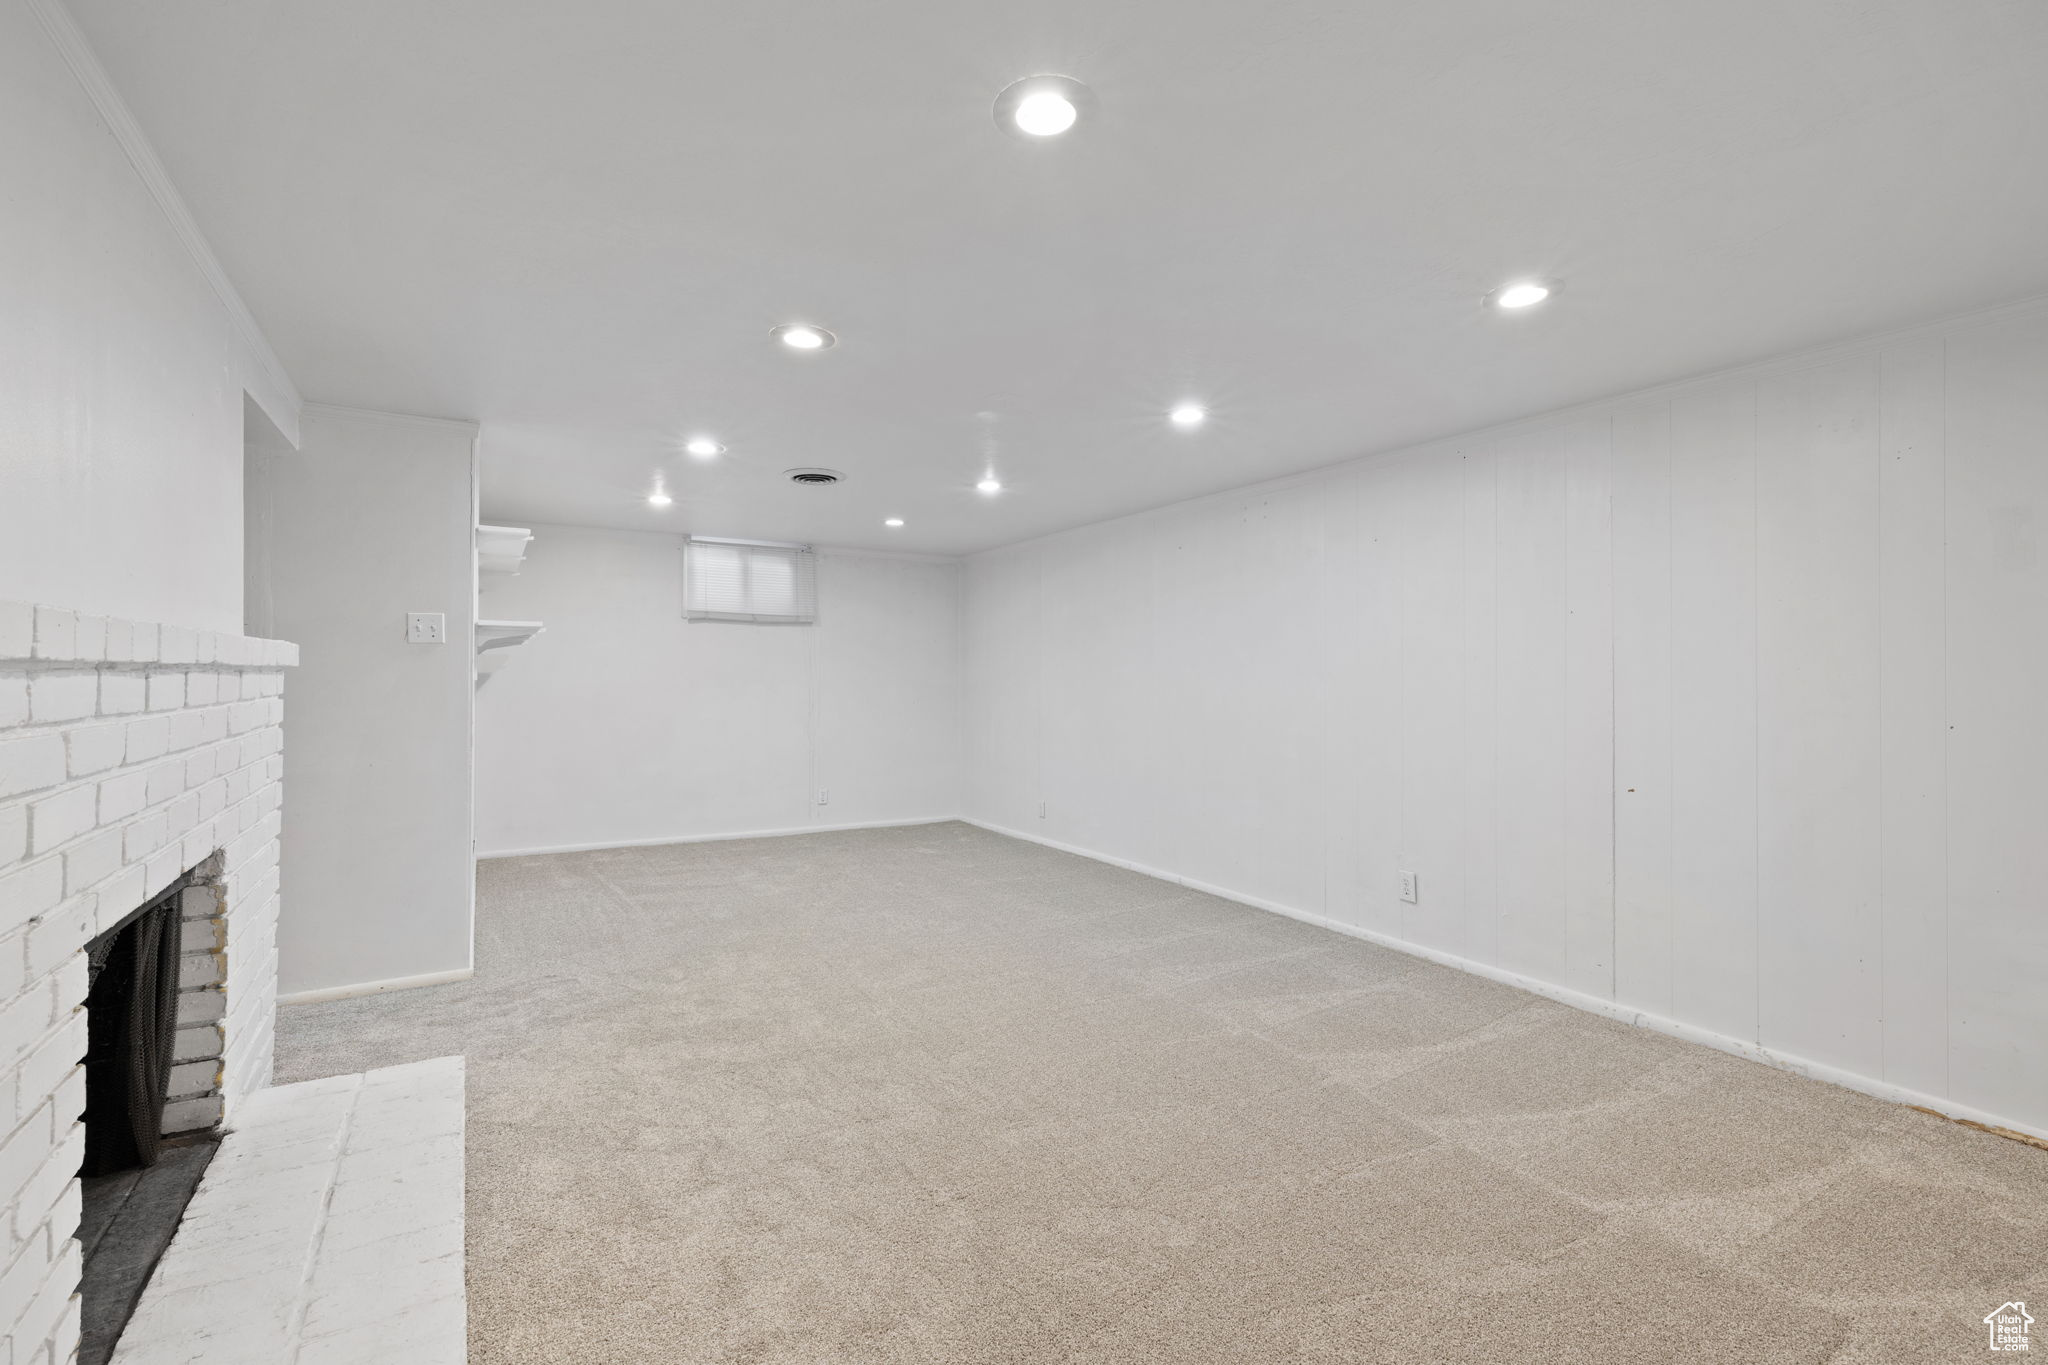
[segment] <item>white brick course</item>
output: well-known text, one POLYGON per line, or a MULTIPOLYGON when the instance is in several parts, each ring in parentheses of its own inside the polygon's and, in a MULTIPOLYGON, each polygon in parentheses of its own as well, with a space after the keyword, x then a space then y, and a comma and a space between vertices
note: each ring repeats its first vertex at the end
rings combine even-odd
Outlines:
POLYGON ((68 1126, 56 1146, 41 1166, 13 1196, 13 1215, 16 1228, 28 1233, 48 1221, 77 1174, 84 1155, 84 1131, 82 1123, 74 1120, 68 1126))
POLYGON ((103 824, 113 823, 142 810, 147 802, 148 772, 128 772, 109 777, 98 784, 98 821, 103 824))
POLYGON ((34 658, 71 661, 77 658, 76 613, 63 609, 39 606, 34 609, 35 621, 34 658))
POLYGON ((107 671, 100 674, 101 697, 100 708, 104 714, 115 715, 141 712, 146 705, 146 677, 142 674, 107 671))
POLYGON ((26 980, 34 980, 54 973, 80 945, 96 936, 98 894, 77 897, 26 925, 24 942, 26 980))
POLYGON ((32 656, 34 635, 34 608, 27 604, 15 602, 0 602, 0 659, 24 659, 32 656))
POLYGON ((77 1169, 84 1081, 86 944, 193 868, 206 879, 181 900, 180 1009, 168 1130, 214 1124, 269 1079, 275 995, 276 846, 281 773, 283 669, 297 663, 294 645, 0 602, 0 1199, 0 1363, 65 1365, 78 1342, 77 1169))
POLYGON ((131 764, 158 757, 166 753, 170 745, 170 720, 164 716, 131 721, 127 727, 127 761, 131 764))
POLYGON ((13 928, 55 907, 63 898, 63 866, 61 858, 52 856, 0 875, 0 931, 13 928))
POLYGON ((219 1025, 209 1024, 182 1028, 175 1035, 174 1062, 215 1059, 221 1055, 223 1035, 219 1025))
POLYGON ((181 673, 153 673, 148 676, 147 691, 147 709, 153 712, 182 709, 185 705, 185 675, 181 673))
POLYGON ((0 807, 0 870, 26 857, 27 847, 27 807, 24 803, 0 807))
POLYGON ((97 792, 93 786, 77 786, 30 803, 30 853, 37 855, 55 850, 77 836, 94 828, 97 823, 97 792))
POLYGON ((146 771, 147 783, 146 798, 147 804, 154 805, 174 798, 184 788, 185 765, 182 760, 174 760, 150 766, 146 771))
POLYGON ((79 1067, 85 1050, 86 1030, 83 1011, 71 1010, 45 1033, 42 1039, 20 1059, 18 1076, 22 1092, 40 1095, 56 1093, 79 1067))
POLYGON ((81 615, 76 618, 74 653, 73 657, 81 661, 97 662, 106 659, 107 627, 107 618, 81 615))
POLYGON ((123 761, 125 750, 125 727, 119 724, 104 724, 73 728, 66 735, 70 777, 88 776, 116 767, 123 761))
POLYGON ((119 829, 106 829, 76 843, 64 852, 66 895, 77 895, 110 876, 123 865, 123 831, 119 829))
POLYGON ((66 773, 65 747, 61 733, 48 732, 0 739, 0 798, 56 786, 63 781, 66 773))
POLYGON ((99 678, 97 672, 45 672, 29 677, 30 707, 30 722, 34 724, 53 723, 93 716, 98 712, 99 678))

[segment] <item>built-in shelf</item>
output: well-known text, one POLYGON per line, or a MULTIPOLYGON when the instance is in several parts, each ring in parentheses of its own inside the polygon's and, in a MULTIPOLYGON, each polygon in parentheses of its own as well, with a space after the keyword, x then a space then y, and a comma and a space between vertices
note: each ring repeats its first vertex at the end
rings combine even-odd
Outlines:
POLYGON ((475 621, 475 646, 477 657, 477 673, 479 682, 501 666, 508 650, 532 639, 544 630, 543 623, 536 621, 480 620, 475 621))
POLYGON ((477 569, 484 574, 515 574, 519 572, 533 535, 530 529, 479 525, 476 529, 476 547, 477 569))
POLYGON ((477 653, 488 651, 513 647, 525 642, 544 630, 543 623, 536 621, 479 620, 475 624, 477 653))

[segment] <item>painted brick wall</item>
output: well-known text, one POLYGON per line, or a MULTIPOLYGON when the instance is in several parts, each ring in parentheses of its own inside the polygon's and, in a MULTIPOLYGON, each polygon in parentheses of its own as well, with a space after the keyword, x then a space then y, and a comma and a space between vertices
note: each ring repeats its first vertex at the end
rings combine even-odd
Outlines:
POLYGON ((82 1124, 87 942, 191 870, 199 882, 183 893, 179 1024, 167 1132, 210 1127, 270 1078, 275 1005, 284 669, 297 663, 296 645, 0 602, 0 1128, 0 1359, 16 1365, 65 1365, 77 1346, 82 1124))

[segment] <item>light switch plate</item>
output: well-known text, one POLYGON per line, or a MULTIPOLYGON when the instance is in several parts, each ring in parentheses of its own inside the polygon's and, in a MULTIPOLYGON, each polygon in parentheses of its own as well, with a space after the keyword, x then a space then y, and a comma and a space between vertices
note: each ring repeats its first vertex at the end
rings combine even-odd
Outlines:
POLYGON ((407 639, 408 643, 440 644, 446 642, 445 613, 433 612, 417 612, 407 614, 407 639))

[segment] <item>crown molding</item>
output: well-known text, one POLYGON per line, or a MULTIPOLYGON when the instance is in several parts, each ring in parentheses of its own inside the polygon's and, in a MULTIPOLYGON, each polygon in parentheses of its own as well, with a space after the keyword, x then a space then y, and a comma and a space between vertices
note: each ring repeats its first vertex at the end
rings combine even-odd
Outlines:
POLYGON ((241 350, 244 387, 289 439, 296 443, 302 398, 293 380, 205 238, 158 155, 62 0, 28 0, 28 5, 74 75, 227 314, 241 350))

